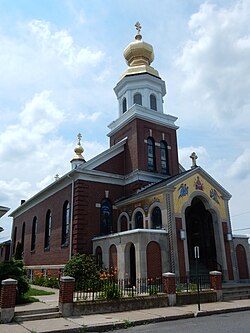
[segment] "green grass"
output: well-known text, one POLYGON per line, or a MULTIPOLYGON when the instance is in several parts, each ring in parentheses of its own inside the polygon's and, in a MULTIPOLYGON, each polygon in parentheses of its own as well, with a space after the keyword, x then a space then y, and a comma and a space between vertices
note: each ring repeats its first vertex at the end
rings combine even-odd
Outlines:
POLYGON ((39 300, 33 296, 37 296, 50 295, 54 294, 54 292, 50 292, 42 290, 34 289, 35 288, 30 288, 23 296, 19 296, 17 299, 17 304, 23 304, 35 302, 39 302, 39 300))
POLYGON ((35 289, 36 288, 30 288, 28 292, 24 295, 31 296, 36 296, 51 295, 55 293, 53 292, 47 291, 35 289))

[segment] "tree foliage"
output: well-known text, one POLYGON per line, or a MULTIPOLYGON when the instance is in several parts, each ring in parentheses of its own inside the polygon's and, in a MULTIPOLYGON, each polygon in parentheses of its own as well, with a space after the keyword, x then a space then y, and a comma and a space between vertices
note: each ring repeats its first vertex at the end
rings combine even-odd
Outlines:
POLYGON ((10 278, 14 279, 18 281, 18 292, 21 296, 22 295, 29 290, 29 286, 28 281, 26 277, 25 271, 23 266, 23 262, 20 260, 11 260, 13 261, 8 261, 0 263, 0 284, 2 280, 4 280, 10 278))
POLYGON ((83 254, 81 255, 78 253, 71 258, 65 266, 64 273, 64 275, 67 275, 75 278, 75 281, 77 290, 79 290, 83 288, 88 283, 92 283, 98 280, 99 278, 99 273, 97 265, 93 257, 89 255, 83 254))

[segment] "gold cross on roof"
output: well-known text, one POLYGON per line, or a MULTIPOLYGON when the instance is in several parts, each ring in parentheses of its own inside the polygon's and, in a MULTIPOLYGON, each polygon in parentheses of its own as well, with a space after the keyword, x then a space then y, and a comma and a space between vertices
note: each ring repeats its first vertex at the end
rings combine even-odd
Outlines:
POLYGON ((138 20, 135 25, 136 29, 138 33, 139 35, 141 30, 141 26, 138 20))

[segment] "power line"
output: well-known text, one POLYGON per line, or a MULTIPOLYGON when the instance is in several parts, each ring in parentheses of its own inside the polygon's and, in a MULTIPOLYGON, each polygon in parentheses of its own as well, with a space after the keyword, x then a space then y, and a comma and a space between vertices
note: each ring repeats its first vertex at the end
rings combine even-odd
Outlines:
POLYGON ((235 229, 232 231, 237 231, 250 230, 250 228, 243 228, 239 229, 235 229))
POLYGON ((249 214, 250 212, 250 211, 248 211, 238 214, 230 216, 232 217, 241 216, 242 215, 249 214))

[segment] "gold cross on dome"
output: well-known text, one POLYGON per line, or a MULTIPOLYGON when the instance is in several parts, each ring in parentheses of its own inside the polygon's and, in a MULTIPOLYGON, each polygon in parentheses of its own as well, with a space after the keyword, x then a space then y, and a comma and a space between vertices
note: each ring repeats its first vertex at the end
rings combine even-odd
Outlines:
POLYGON ((136 29, 138 34, 140 34, 141 28, 141 26, 139 22, 137 21, 135 25, 136 29))
POLYGON ((82 137, 81 133, 78 133, 77 138, 78 136, 78 143, 80 146, 80 142, 82 137))

